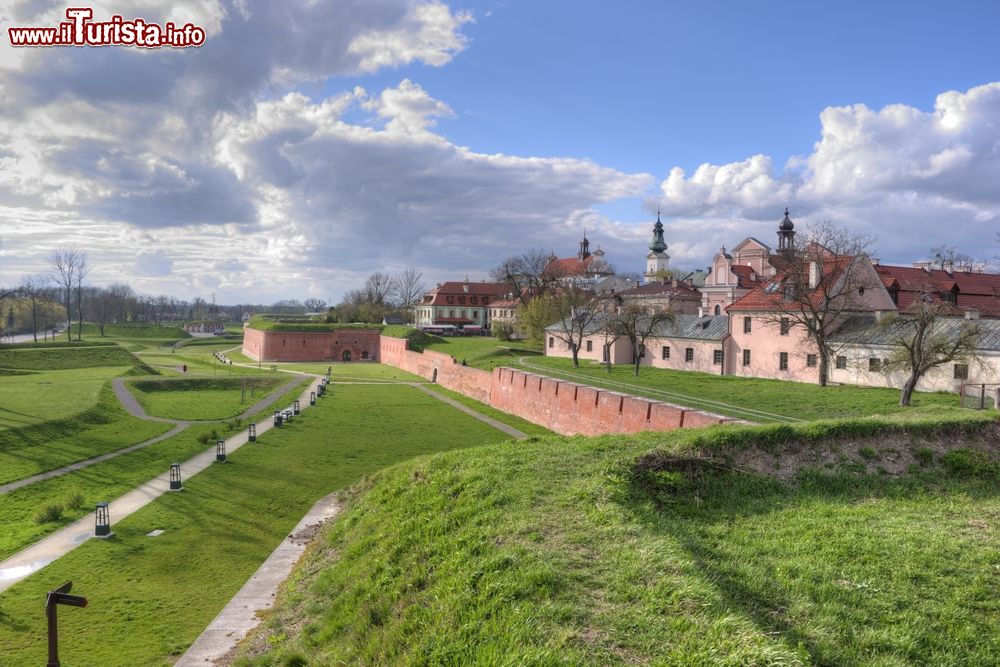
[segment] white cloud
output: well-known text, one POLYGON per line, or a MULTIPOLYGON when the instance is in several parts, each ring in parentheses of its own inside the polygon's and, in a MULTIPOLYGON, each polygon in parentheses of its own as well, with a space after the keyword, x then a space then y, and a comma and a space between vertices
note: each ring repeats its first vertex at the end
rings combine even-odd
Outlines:
POLYGON ((161 277, 170 275, 172 273, 173 261, 163 250, 144 250, 139 252, 131 271, 137 276, 152 277, 161 277))
POLYGON ((724 216, 740 223, 740 231, 726 242, 732 244, 753 233, 769 243, 785 202, 790 203, 795 217, 811 220, 831 219, 836 223, 877 233, 881 238, 880 249, 884 259, 911 261, 923 257, 932 245, 954 245, 975 257, 991 253, 981 245, 1000 220, 1000 111, 1000 83, 991 83, 962 92, 950 91, 939 95, 931 112, 896 103, 875 111, 862 104, 827 108, 820 113, 821 135, 810 154, 789 160, 782 171, 776 174, 769 157, 761 155, 725 165, 702 164, 689 179, 676 167, 661 184, 661 195, 646 202, 651 211, 660 205, 665 213, 675 216, 676 237, 690 241, 708 226, 693 224, 724 216))
POLYGON ((466 46, 467 40, 459 31, 462 25, 473 20, 471 14, 464 12, 453 14, 447 6, 440 2, 433 2, 414 6, 397 28, 386 30, 373 30, 355 37, 348 47, 348 53, 360 58, 358 69, 368 72, 386 67, 409 63, 417 59, 433 66, 441 66, 450 61, 454 54, 466 46))

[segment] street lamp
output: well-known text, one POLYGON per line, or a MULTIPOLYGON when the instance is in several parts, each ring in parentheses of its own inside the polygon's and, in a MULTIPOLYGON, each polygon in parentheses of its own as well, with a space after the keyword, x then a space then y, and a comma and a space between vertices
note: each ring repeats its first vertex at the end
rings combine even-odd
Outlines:
POLYGON ((172 463, 170 467, 169 478, 169 491, 178 491, 182 490, 182 483, 179 463, 172 463))
POLYGON ((299 415, 300 413, 300 403, 298 399, 296 399, 293 403, 293 414, 295 415, 299 415))
POLYGON ((250 424, 248 428, 248 442, 256 442, 257 438, 256 431, 256 424, 250 424))
POLYGON ((216 462, 224 462, 226 459, 226 448, 224 439, 218 439, 216 445, 216 462))
POLYGON ((316 392, 311 390, 310 395, 310 405, 315 407, 316 403, 316 392))
POLYGON ((112 536, 109 512, 109 504, 106 502, 100 502, 96 504, 95 525, 95 531, 94 536, 98 538, 106 539, 112 536))
POLYGON ((282 415, 280 411, 274 411, 274 427, 281 427, 283 422, 282 415))

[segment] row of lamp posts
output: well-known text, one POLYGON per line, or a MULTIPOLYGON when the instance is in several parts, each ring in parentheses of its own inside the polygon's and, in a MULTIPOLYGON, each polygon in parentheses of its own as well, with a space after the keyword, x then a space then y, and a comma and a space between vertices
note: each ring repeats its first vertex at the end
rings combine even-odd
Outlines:
MULTIPOLYGON (((108 502, 100 502, 96 505, 94 537, 105 539, 112 536, 108 502)), ((300 400, 294 399, 292 410, 274 411, 274 427, 280 427, 285 422, 300 414, 300 400)), ((169 491, 179 491, 183 490, 179 463, 171 463, 169 473, 169 491)), ((216 462, 226 462, 226 444, 224 439, 218 439, 216 445, 216 462)), ((257 442, 256 424, 250 424, 248 428, 248 442, 257 442)), ((325 388, 328 381, 330 370, 328 369, 327 378, 322 379, 318 388, 319 396, 325 395, 325 388)), ((310 405, 316 405, 317 391, 310 391, 310 405)))

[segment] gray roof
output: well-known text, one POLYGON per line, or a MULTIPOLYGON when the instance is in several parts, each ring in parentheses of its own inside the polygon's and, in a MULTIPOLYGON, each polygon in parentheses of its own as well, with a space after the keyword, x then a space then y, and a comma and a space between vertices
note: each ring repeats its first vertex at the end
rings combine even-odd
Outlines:
MULTIPOLYGON (((693 339, 711 341, 722 341, 728 334, 728 315, 698 317, 697 315, 677 314, 673 322, 662 322, 652 336, 655 337, 693 339)), ((586 326, 586 334, 597 334, 604 330, 605 322, 603 318, 597 318, 586 326)), ((547 331, 560 331, 564 329, 562 323, 556 323, 546 328, 547 331)))
MULTIPOLYGON (((900 323, 894 326, 880 326, 872 315, 850 317, 829 339, 832 343, 841 344, 884 345, 893 345, 900 335, 906 335, 905 329, 913 329, 911 324, 900 323)), ((931 334, 955 335, 967 325, 975 326, 981 331, 977 349, 987 351, 1000 351, 1000 320, 994 319, 967 320, 963 318, 949 317, 936 320, 931 334)))

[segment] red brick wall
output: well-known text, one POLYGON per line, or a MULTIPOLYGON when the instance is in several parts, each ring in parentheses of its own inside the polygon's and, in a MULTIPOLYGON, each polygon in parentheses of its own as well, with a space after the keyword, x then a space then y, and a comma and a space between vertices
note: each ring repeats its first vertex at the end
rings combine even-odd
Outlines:
POLYGON ((486 371, 460 366, 448 355, 431 351, 420 353, 406 350, 406 340, 382 336, 380 358, 382 362, 429 379, 434 379, 443 386, 564 435, 597 435, 609 433, 630 433, 649 430, 662 431, 711 425, 733 421, 722 417, 669 404, 505 368, 496 368, 491 375, 486 371))
POLYGON ((291 362, 324 361, 344 361, 343 354, 345 350, 350 352, 351 362, 367 360, 378 361, 380 348, 380 332, 373 329, 345 329, 328 332, 283 332, 261 331, 245 327, 244 332, 243 353, 253 359, 266 362, 273 361, 291 362))

